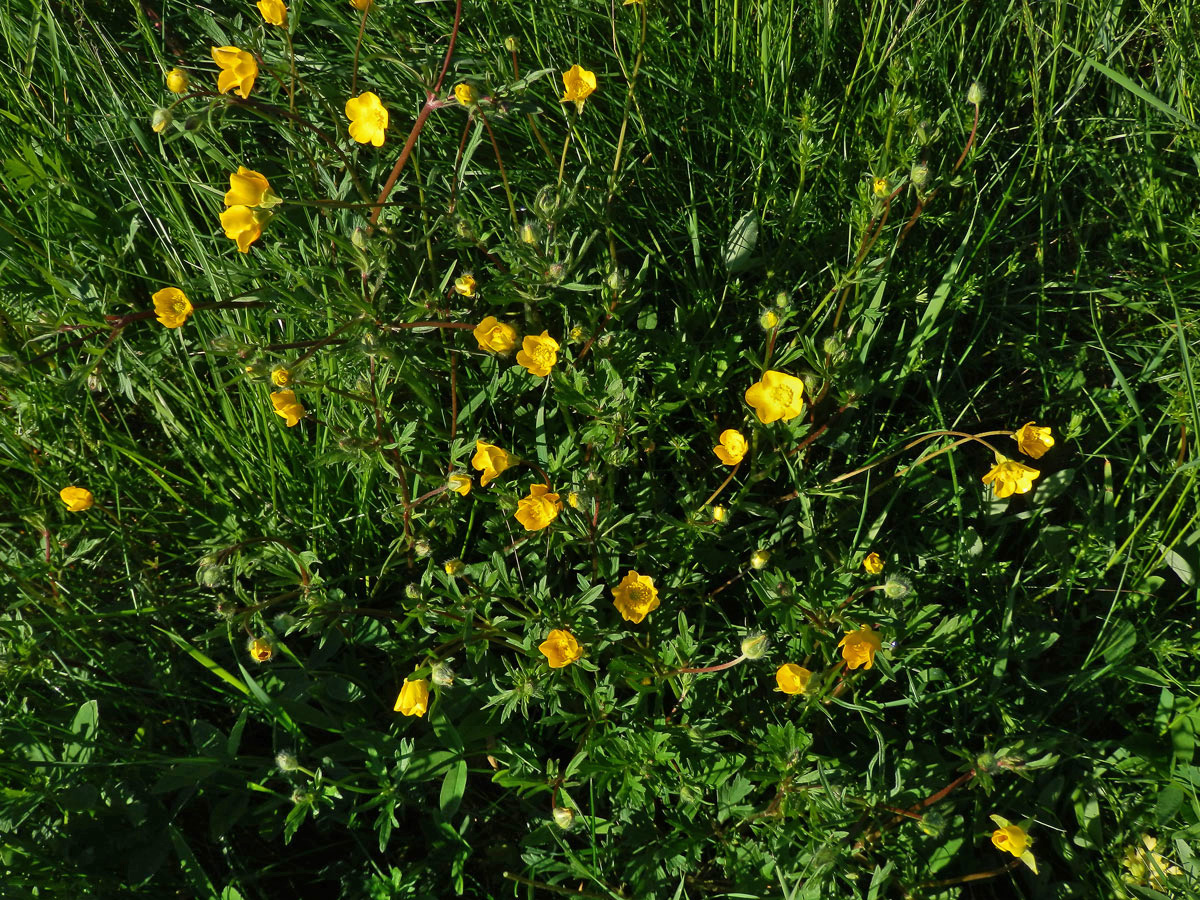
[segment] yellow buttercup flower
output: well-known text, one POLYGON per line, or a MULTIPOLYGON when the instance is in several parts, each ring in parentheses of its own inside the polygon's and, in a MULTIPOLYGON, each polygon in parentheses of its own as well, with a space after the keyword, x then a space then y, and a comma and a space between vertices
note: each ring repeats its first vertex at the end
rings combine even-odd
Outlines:
POLYGON ((471 85, 464 82, 455 86, 454 93, 456 100, 462 105, 466 106, 475 102, 476 97, 473 89, 471 85))
POLYGON ((523 339, 522 348, 516 355, 516 362, 525 368, 532 374, 539 377, 547 377, 557 360, 557 353, 560 348, 558 342, 549 336, 546 330, 539 336, 527 336, 523 339))
POLYGON ((239 252, 248 253, 250 245, 262 236, 262 221, 252 208, 244 205, 236 205, 228 208, 220 216, 220 221, 226 237, 236 241, 239 252))
POLYGON ((768 370, 763 375, 761 380, 750 387, 745 394, 746 401, 755 411, 760 421, 766 425, 781 419, 786 422, 800 415, 803 410, 803 383, 799 378, 774 370, 768 370))
POLYGON ((580 496, 577 491, 570 491, 567 496, 567 505, 576 510, 580 510, 582 505, 580 496))
POLYGON ((765 330, 770 331, 776 328, 780 323, 780 316, 773 310, 768 309, 763 311, 759 318, 759 326, 765 330))
POLYGON ((346 115, 351 121, 349 132, 351 138, 357 142, 365 144, 369 143, 377 147, 382 146, 389 120, 388 112, 377 95, 369 91, 347 101, 345 109, 346 115))
POLYGON ((472 467, 481 472, 480 485, 485 486, 516 462, 515 458, 499 447, 477 439, 476 446, 476 452, 471 461, 472 467))
POLYGON ((472 481, 470 477, 466 475, 457 473, 449 476, 447 483, 448 490, 458 493, 462 496, 466 496, 470 493, 472 486, 472 481))
POLYGON ((373 4, 373 0, 350 0, 350 5, 357 10, 365 12, 370 9, 373 4))
POLYGON ((527 531, 537 531, 546 528, 557 518, 563 507, 558 494, 550 492, 549 486, 544 484, 532 484, 530 488, 530 495, 518 501, 518 508, 514 516, 527 531))
POLYGON ((286 368, 278 367, 271 371, 270 379, 273 384, 279 387, 286 387, 291 381, 291 373, 286 368))
POLYGON ((740 431, 733 429, 726 429, 719 436, 719 444, 714 447, 714 451, 722 463, 728 466, 738 465, 743 459, 748 447, 747 441, 740 431))
POLYGON ((712 509, 712 513, 713 521, 717 523, 724 523, 728 517, 728 511, 726 507, 722 506, 714 506, 712 509))
POLYGON ((564 87, 564 94, 559 102, 575 102, 577 113, 581 114, 586 100, 597 88, 597 82, 595 74, 576 64, 569 70, 562 75, 564 87))
POLYGON ((751 568, 755 570, 763 570, 769 562, 771 554, 769 550, 761 548, 756 550, 751 554, 750 561, 751 568))
POLYGON ((188 74, 177 66, 166 73, 166 85, 168 90, 173 93, 180 94, 186 93, 189 87, 190 81, 188 74))
POLYGON ((1142 834, 1140 847, 1127 848, 1122 865, 1130 870, 1126 880, 1136 884, 1147 884, 1155 890, 1161 892, 1166 892, 1168 887, 1161 876, 1174 876, 1183 874, 1183 870, 1156 851, 1158 840, 1154 835, 1142 834))
POLYGON ((517 342, 517 332, 513 326, 499 322, 493 315, 484 318, 478 326, 472 332, 476 339, 481 350, 498 353, 504 353, 513 349, 517 342))
POLYGON ((992 843, 997 849, 1009 853, 1015 857, 1021 857, 1030 846, 1028 835, 1024 829, 1015 825, 1010 825, 996 829, 991 836, 992 843))
POLYGON ((237 172, 229 175, 230 188, 224 196, 224 206, 229 207, 238 206, 270 208, 280 201, 272 192, 267 178, 258 172, 239 165, 237 172))
POLYGON ((783 664, 777 671, 776 676, 778 689, 784 693, 793 695, 806 692, 813 673, 808 669, 792 663, 783 664))
POLYGON ((1037 427, 1032 421, 1024 425, 1011 436, 1017 442, 1019 451, 1032 458, 1038 459, 1054 446, 1055 442, 1049 427, 1037 427))
POLYGON ((152 295, 157 321, 167 328, 178 328, 184 324, 193 311, 192 305, 182 290, 174 287, 168 287, 159 290, 152 295))
POLYGON ((287 11, 286 5, 280 0, 258 0, 256 5, 265 21, 271 25, 282 26, 286 23, 287 11))
POLYGON ((889 185, 887 179, 881 177, 874 179, 872 187, 873 192, 876 197, 882 198, 888 195, 889 191, 889 185))
POLYGON ((275 413, 285 419, 287 427, 294 427, 306 414, 306 410, 298 401, 294 391, 289 390, 272 393, 271 400, 275 413))
POLYGON ((247 99, 252 89, 258 73, 258 63, 253 55, 234 46, 211 47, 212 57, 221 70, 218 80, 218 91, 223 94, 236 87, 238 93, 243 99, 247 99))
POLYGON ((640 574, 634 570, 630 570, 616 588, 612 589, 614 604, 624 620, 640 624, 650 612, 659 607, 660 603, 658 592, 651 577, 640 574))
POLYGON ((992 486, 996 497, 1001 499, 1006 498, 1015 493, 1022 494, 1031 490, 1035 479, 1041 474, 1038 470, 1028 467, 1019 462, 998 456, 996 464, 982 479, 983 484, 992 486))
POLYGON ((68 486, 60 490, 60 498, 70 512, 84 511, 92 507, 94 503, 94 496, 89 490, 74 486, 68 486))
POLYGON ((573 634, 566 630, 560 629, 554 629, 548 634, 547 638, 538 648, 547 658, 549 668, 562 668, 580 659, 583 654, 583 649, 573 634))
POLYGON ((466 564, 460 559, 456 558, 447 561, 444 565, 444 570, 447 575, 452 577, 456 577, 466 570, 466 564))
POLYGON ((862 564, 865 570, 872 575, 877 575, 881 573, 884 567, 883 560, 878 553, 872 552, 865 557, 862 564))
POLYGON ((248 645, 248 649, 251 657, 258 663, 263 663, 271 660, 274 654, 274 645, 268 638, 256 637, 251 640, 248 645))
POLYGON ((857 631, 846 634, 838 645, 842 650, 842 655, 848 668, 855 669, 862 666, 868 669, 872 668, 875 655, 882 647, 882 641, 880 635, 870 627, 864 625, 857 631))
POLYGON ((462 296, 471 297, 475 296, 477 291, 477 282, 471 274, 465 274, 456 278, 453 286, 455 291, 462 296))
POLYGON ((414 681, 406 680, 399 694, 394 706, 394 710, 406 716, 422 716, 427 712, 429 697, 429 682, 423 679, 414 681))

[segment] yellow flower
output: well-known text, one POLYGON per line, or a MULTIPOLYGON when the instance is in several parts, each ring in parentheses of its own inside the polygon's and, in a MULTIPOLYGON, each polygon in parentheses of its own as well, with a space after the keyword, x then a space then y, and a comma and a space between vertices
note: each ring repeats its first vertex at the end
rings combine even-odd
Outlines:
POLYGON ((282 0, 258 0, 256 5, 265 21, 270 24, 277 26, 281 26, 286 23, 287 9, 282 0))
POLYGON ((258 663, 263 663, 271 660, 274 654, 274 647, 272 642, 266 638, 256 637, 249 642, 248 649, 251 657, 258 663))
POLYGON ((564 85, 564 94, 559 102, 575 102, 577 113, 581 114, 587 97, 597 89, 596 75, 576 64, 562 76, 564 85))
POLYGON ((152 295, 157 321, 167 328, 177 328, 183 325, 194 310, 192 305, 182 290, 174 287, 168 287, 159 290, 152 295))
POLYGON ((357 10, 365 12, 370 9, 373 3, 373 0, 350 0, 350 5, 357 10))
POLYGON ((305 409, 298 401, 293 390, 272 393, 271 400, 275 413, 285 419, 287 428, 295 426, 306 413, 305 409))
POLYGON ((244 205, 236 205, 230 207, 220 214, 220 221, 226 237, 236 241, 239 252, 248 253, 250 245, 262 236, 262 222, 253 209, 244 205))
POLYGON ((887 196, 889 192, 889 185, 887 179, 882 177, 874 179, 872 189, 875 196, 881 198, 887 196))
POLYGON ((1049 427, 1036 427, 1032 421, 1024 425, 1011 436, 1016 441, 1021 452, 1035 459, 1041 457, 1056 444, 1049 427))
POLYGON ((1017 461, 997 456, 997 462, 989 472, 981 478, 984 485, 992 485, 996 497, 1003 499, 1015 493, 1022 494, 1031 490, 1035 479, 1041 474, 1038 470, 1028 467, 1017 461))
POLYGON ((1158 843, 1157 838, 1148 834, 1142 834, 1141 839, 1142 847, 1127 848, 1122 865, 1130 870, 1126 880, 1136 884, 1146 884, 1160 892, 1166 892, 1168 886, 1164 883, 1162 875, 1171 876, 1183 874, 1183 870, 1155 851, 1158 843))
POLYGON ((472 467, 481 472, 480 485, 485 486, 508 468, 513 465, 515 461, 514 457, 499 447, 477 439, 476 446, 476 452, 471 461, 472 467))
POLYGON ((996 829, 991 836, 992 843, 998 849, 1009 853, 1015 857, 1021 857, 1029 847, 1030 843, 1027 833, 1021 827, 1014 825, 1007 826, 996 829))
POLYGON ((858 631, 846 634, 838 645, 842 650, 842 655, 848 668, 855 669, 862 666, 868 669, 872 668, 875 654, 882 648, 882 642, 878 633, 868 626, 863 625, 858 631))
POLYGON ((228 207, 239 206, 269 208, 278 204, 279 198, 272 193, 267 178, 258 172, 239 165, 238 171, 229 175, 230 188, 224 196, 224 205, 228 207))
POLYGON ((93 494, 89 490, 73 486, 67 486, 60 491, 60 498, 70 512, 84 511, 92 507, 94 500, 93 494))
POLYGON ((461 495, 465 496, 470 493, 472 486, 472 481, 469 476, 462 474, 453 474, 448 477, 447 485, 448 489, 461 495))
POLYGON ((525 368, 532 374, 539 377, 547 377, 557 360, 557 353, 560 348, 559 343, 549 336, 546 330, 539 336, 527 336, 523 339, 522 348, 516 355, 516 362, 525 368))
POLYGON ((660 605, 658 592, 651 577, 642 575, 631 569, 616 588, 612 589, 615 605, 623 619, 637 624, 643 621, 647 615, 660 605))
POLYGON ((761 422, 769 424, 777 420, 789 421, 803 412, 803 383, 799 378, 774 370, 768 370, 763 375, 762 380, 751 386, 745 393, 746 402, 754 408, 761 422))
POLYGON ((753 552, 750 559, 750 565, 753 570, 762 570, 768 563, 771 555, 769 550, 760 548, 753 552))
POLYGON ((780 318, 776 312, 768 309, 762 312, 759 319, 759 326, 768 332, 774 329, 780 324, 780 318))
POLYGON ((177 67, 170 70, 166 75, 166 85, 168 90, 173 93, 180 94, 186 93, 189 87, 190 80, 188 74, 183 70, 177 67))
POLYGON ((743 459, 748 447, 746 439, 737 429, 726 429, 719 436, 719 445, 714 447, 714 451, 722 463, 728 466, 738 465, 743 459))
POLYGON ((291 381, 291 373, 286 368, 278 367, 271 372, 270 379, 273 384, 279 387, 286 387, 291 381))
POLYGON ((512 326, 498 321, 494 316, 488 316, 472 331, 477 341, 481 350, 499 353, 509 352, 517 344, 517 332, 512 326))
POLYGON ((211 47, 212 57, 221 70, 218 80, 218 89, 220 93, 225 93, 236 87, 238 93, 243 99, 247 99, 252 89, 258 73, 257 61, 253 55, 234 46, 211 47))
POLYGON ((475 296, 477 288, 477 282, 471 274, 466 274, 455 279, 454 286, 454 290, 462 296, 471 297, 475 296))
POLYGON ((530 495, 518 501, 518 506, 515 517, 527 531, 537 531, 548 527, 561 511, 563 507, 557 493, 551 493, 548 484, 532 484, 530 488, 530 495))
POLYGON ((471 85, 464 82, 455 86, 454 93, 456 100, 462 105, 466 106, 475 102, 476 97, 473 89, 471 85))
POLYGON ((377 95, 370 91, 362 93, 359 97, 348 99, 345 110, 347 116, 351 121, 349 132, 351 138, 357 142, 365 144, 370 143, 377 147, 382 146, 389 120, 387 111, 377 95))
POLYGON ((562 668, 580 659, 584 653, 581 646, 573 634, 566 630, 555 629, 550 631, 546 639, 538 648, 547 658, 549 668, 562 668))
POLYGON ((865 557, 862 564, 865 570, 872 575, 877 575, 881 573, 884 567, 883 559, 876 552, 872 552, 865 557))
POLYGON ((429 683, 426 679, 416 680, 406 680, 399 694, 394 706, 394 711, 400 712, 406 716, 422 716, 427 712, 429 697, 429 683))
POLYGON ((567 496, 567 504, 573 509, 577 510, 581 509, 581 501, 579 493, 576 491, 570 491, 567 496))
POLYGON ((713 521, 717 523, 721 523, 725 522, 728 516, 728 511, 726 507, 722 506, 713 506, 712 511, 713 521))
POLYGON ((813 674, 810 670, 792 663, 783 664, 777 671, 776 676, 778 689, 787 694, 805 693, 813 674))
POLYGON ((461 559, 456 558, 447 561, 444 565, 444 570, 448 576, 455 577, 465 571, 466 565, 461 559))

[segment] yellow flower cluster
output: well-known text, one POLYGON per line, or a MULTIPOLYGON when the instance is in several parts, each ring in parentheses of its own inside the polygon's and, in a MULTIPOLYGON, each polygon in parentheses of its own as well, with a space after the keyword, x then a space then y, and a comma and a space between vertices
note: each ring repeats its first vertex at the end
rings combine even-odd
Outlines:
MULTIPOLYGON (((983 483, 992 487, 996 497, 1002 499, 1012 495, 1026 493, 1032 489, 1034 480, 1040 476, 1039 470, 1029 467, 1018 461, 1008 458, 997 452, 995 464, 989 472, 982 477, 983 483)), ((1054 446, 1055 441, 1049 427, 1039 427, 1030 421, 1014 432, 1011 436, 1017 443, 1019 451, 1034 459, 1039 459, 1054 446)))

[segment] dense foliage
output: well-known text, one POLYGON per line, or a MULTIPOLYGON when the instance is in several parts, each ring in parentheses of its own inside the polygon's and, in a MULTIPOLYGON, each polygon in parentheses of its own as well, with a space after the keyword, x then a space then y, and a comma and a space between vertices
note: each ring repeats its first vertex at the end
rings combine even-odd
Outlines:
POLYGON ((0 252, 0 895, 30 896, 361 897, 1196 897, 1200 883, 1196 574, 1200 567, 1197 352, 1200 347, 1200 142, 1195 4, 671 2, 535 4, 320 0, 212 5, 13 0, 1 11, 0 252))

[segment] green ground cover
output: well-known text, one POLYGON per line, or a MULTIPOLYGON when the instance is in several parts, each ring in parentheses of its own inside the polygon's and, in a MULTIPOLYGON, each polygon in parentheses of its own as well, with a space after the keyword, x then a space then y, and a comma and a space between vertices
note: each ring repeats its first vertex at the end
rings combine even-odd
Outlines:
POLYGON ((364 12, 341 0, 213 4, 8 0, 0 9, 0 896, 774 898, 1193 897, 1200 893, 1198 699, 1200 196, 1199 9, 1193 2, 656 1, 547 3, 380 0, 364 12))

